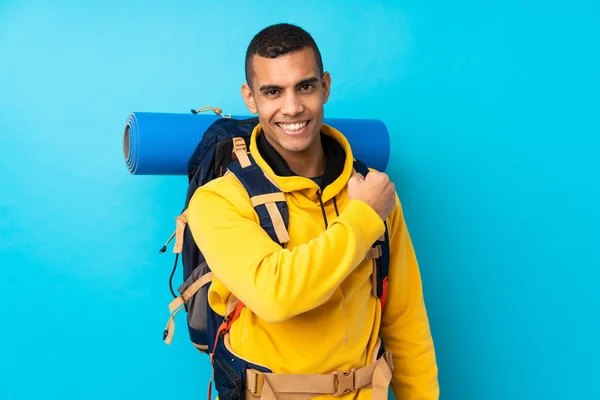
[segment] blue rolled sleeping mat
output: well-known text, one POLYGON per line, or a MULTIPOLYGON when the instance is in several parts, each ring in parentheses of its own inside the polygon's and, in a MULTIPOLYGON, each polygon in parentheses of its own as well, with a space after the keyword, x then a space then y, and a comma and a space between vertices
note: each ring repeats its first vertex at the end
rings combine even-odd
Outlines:
MULTIPOLYGON (((216 120, 223 117, 219 115, 140 112, 132 112, 127 119, 124 134, 124 155, 127 167, 132 175, 187 175, 187 163, 207 128, 216 120)), ((387 128, 382 121, 371 119, 351 119, 325 118, 324 123, 333 127, 341 132, 348 140, 351 145, 355 158, 362 161, 368 166, 380 171, 385 171, 389 160, 390 142, 387 128)), ((252 116, 230 116, 236 119, 248 119, 252 116)))

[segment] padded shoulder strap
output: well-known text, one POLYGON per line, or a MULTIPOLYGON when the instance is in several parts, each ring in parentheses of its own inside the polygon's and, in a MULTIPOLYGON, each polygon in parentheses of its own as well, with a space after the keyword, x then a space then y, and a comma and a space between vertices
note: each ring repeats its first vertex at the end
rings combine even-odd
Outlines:
MULTIPOLYGON (((381 299, 382 307, 385 307, 385 302, 387 298, 387 291, 389 270, 390 256, 389 235, 387 222, 384 222, 385 226, 385 235, 375 242, 372 247, 376 250, 379 246, 382 252, 376 251, 373 253, 378 255, 375 259, 376 265, 377 289, 376 287, 377 297, 381 299)), ((366 177, 369 172, 368 167, 362 162, 358 160, 354 160, 354 169, 359 173, 366 177)))
POLYGON ((355 159, 353 164, 356 171, 365 177, 369 173, 369 169, 368 168, 364 163, 360 161, 355 159))
POLYGON ((381 256, 376 259, 378 271, 377 294, 380 299, 382 304, 382 308, 385 307, 387 297, 388 285, 388 281, 390 258, 389 231, 388 231, 387 222, 384 222, 385 226, 385 233, 382 241, 377 241, 375 245, 380 244, 382 249, 381 256))
POLYGON ((246 190, 259 217, 261 226, 273 240, 282 246, 290 240, 287 229, 289 221, 289 215, 285 195, 282 191, 278 188, 267 178, 262 170, 255 162, 252 156, 248 153, 248 159, 249 163, 240 163, 240 161, 235 161, 229 165, 229 171, 234 174, 246 190))

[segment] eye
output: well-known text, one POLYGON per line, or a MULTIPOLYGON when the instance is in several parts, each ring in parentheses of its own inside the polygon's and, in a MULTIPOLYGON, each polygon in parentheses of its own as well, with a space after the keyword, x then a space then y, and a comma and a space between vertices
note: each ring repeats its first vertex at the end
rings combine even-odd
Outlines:
POLYGON ((279 94, 279 91, 275 89, 271 89, 264 92, 264 95, 270 97, 271 97, 275 96, 279 94))
POLYGON ((309 91, 315 87, 311 84, 304 84, 300 86, 301 91, 309 91))

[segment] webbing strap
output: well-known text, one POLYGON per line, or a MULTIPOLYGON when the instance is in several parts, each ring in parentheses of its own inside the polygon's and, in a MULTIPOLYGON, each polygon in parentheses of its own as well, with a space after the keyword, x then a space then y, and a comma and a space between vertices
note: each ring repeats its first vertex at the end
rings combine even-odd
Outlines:
POLYGON ((388 389, 392 374, 393 365, 391 359, 391 353, 388 351, 378 360, 360 369, 352 369, 348 371, 335 371, 330 374, 284 374, 264 373, 254 370, 246 370, 246 400, 305 400, 316 396, 329 394, 337 397, 364 388, 372 388, 373 399, 387 399, 388 389))
POLYGON ((187 223, 187 208, 183 213, 176 218, 176 241, 174 246, 173 253, 178 254, 182 252, 183 247, 184 233, 185 227, 187 223))
POLYGON ((202 276, 191 285, 179 296, 172 301, 169 305, 169 310, 173 313, 175 309, 176 309, 182 305, 195 295, 199 289, 208 283, 212 281, 214 274, 213 272, 209 272, 202 276))
POLYGON ((271 193, 258 195, 252 197, 251 200, 252 205, 256 208, 257 206, 264 205, 266 208, 270 218, 278 240, 282 244, 289 242, 290 240, 283 218, 279 209, 275 203, 280 202, 286 202, 286 195, 282 192, 271 193))
POLYGON ((197 348, 199 350, 203 352, 206 352, 208 349, 208 345, 200 345, 192 342, 193 346, 197 348))
POLYGON ((272 221, 273 227, 275 231, 278 241, 282 244, 289 242, 290 238, 284 223, 283 218, 278 208, 275 203, 266 203, 265 206, 270 217, 272 221))
POLYGON ((393 362, 392 356, 390 351, 387 351, 384 355, 378 362, 376 366, 373 374, 372 383, 372 399, 387 399, 389 386, 392 378, 393 362), (383 359, 386 362, 382 362, 383 359))
POLYGON ((177 314, 182 310, 185 308, 181 306, 173 313, 172 313, 167 323, 164 331, 163 338, 164 339, 166 344, 169 345, 171 344, 175 329, 175 323, 174 319, 177 314))
POLYGON ((171 344, 175 329, 175 318, 178 313, 185 308, 184 305, 190 298, 194 296, 201 287, 212 281, 214 274, 209 272, 198 279, 191 285, 179 296, 169 303, 169 309, 171 314, 164 331, 164 337, 165 343, 169 345, 171 344))
POLYGON ((286 197, 285 193, 281 192, 272 193, 259 195, 258 195, 251 198, 251 202, 254 207, 264 204, 269 203, 282 202, 286 202, 286 197))
POLYGON ((235 137, 237 138, 233 138, 233 148, 232 152, 239 161, 242 168, 248 167, 251 163, 247 153, 247 148, 244 139, 240 137, 235 137))
POLYGON ((234 312, 238 305, 239 301, 233 297, 231 295, 226 305, 226 316, 230 316, 233 315, 234 312))
POLYGON ((376 245, 378 246, 372 247, 367 251, 366 258, 367 260, 379 258, 382 254, 382 249, 380 245, 376 245))

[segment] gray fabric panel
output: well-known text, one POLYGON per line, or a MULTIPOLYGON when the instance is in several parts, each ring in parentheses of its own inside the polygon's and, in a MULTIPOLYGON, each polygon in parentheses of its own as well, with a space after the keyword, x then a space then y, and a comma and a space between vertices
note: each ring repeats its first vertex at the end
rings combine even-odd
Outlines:
MULTIPOLYGON (((187 303, 188 313, 188 323, 191 328, 202 331, 207 329, 207 306, 208 308, 207 292, 210 284, 206 284, 201 288, 198 291, 187 303)), ((204 262, 198 266, 180 287, 178 291, 182 293, 195 282, 210 271, 206 262, 204 262)))
POLYGON ((204 262, 194 269, 192 273, 183 283, 178 289, 178 292, 181 294, 190 286, 197 280, 208 272, 208 267, 206 262, 204 262))

